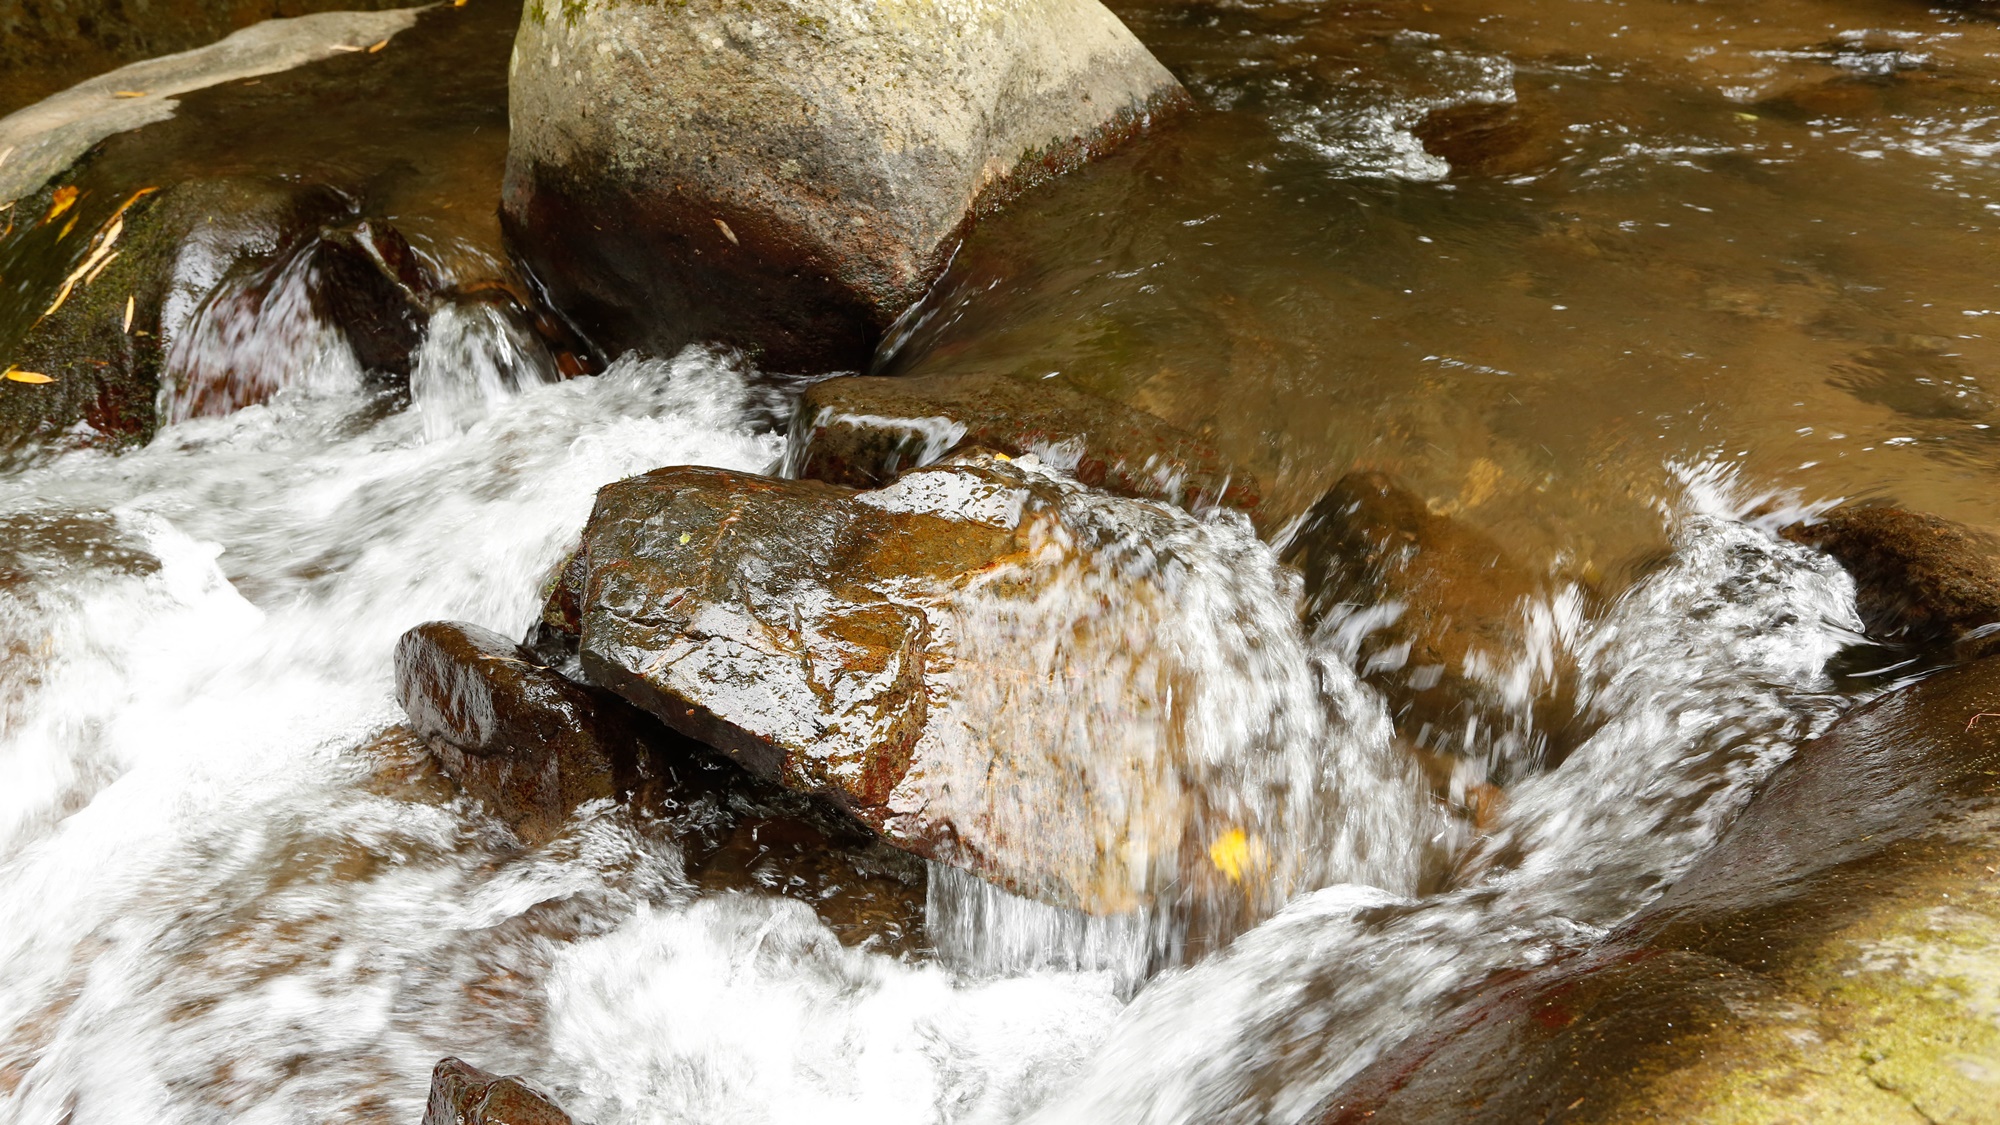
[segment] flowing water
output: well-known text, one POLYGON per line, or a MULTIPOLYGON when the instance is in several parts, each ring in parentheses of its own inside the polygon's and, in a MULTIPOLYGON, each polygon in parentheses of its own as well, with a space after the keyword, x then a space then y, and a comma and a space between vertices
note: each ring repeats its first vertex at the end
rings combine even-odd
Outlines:
MULTIPOLYGON (((1143 528, 1176 564, 1166 677, 1136 647, 1092 676, 1172 681, 1169 727, 1219 765, 1251 751, 1293 762, 1280 803, 1317 832, 1290 901, 1221 949, 1161 958, 1142 923, 1082 920, 936 868, 855 916, 842 905, 896 880, 783 849, 774 817, 717 852, 745 799, 672 790, 663 801, 585 806, 555 841, 528 849, 435 773, 392 702, 390 651, 404 628, 445 617, 520 633, 601 484, 668 463, 780 469, 793 381, 698 348, 562 381, 544 345, 486 302, 447 301, 417 354, 406 398, 384 393, 282 277, 258 301, 183 311, 179 354, 270 381, 233 414, 184 409, 142 449, 64 443, 13 458, 0 485, 0 1117, 27 1123, 417 1120, 431 1064, 447 1053, 534 1080, 588 1122, 1292 1122, 1469 983, 1585 945, 1671 884, 1777 762, 1892 675, 1844 675, 1897 656, 1859 649, 1851 583, 1836 566, 1772 534, 1789 516, 1846 495, 1881 494, 1981 526, 1997 524, 1989 320, 2000 308, 1990 261, 2000 210, 2000 28, 1977 11, 1880 0, 1430 4, 1127 3, 1118 10, 1208 108, 1166 132, 1023 200, 978 229, 879 363, 888 372, 992 370, 1077 384, 1205 433, 1265 481, 1280 525, 1353 467, 1386 469, 1531 567, 1539 592, 1508 608, 1512 646, 1480 658, 1492 730, 1433 783, 1363 667, 1361 636, 1395 616, 1388 598, 1307 627, 1299 578, 1234 515, 1179 516, 1100 497, 1105 520, 1143 528)), ((504 143, 505 6, 435 11, 391 50, 188 98, 180 120, 107 144, 84 174, 100 202, 174 175, 293 173, 334 183, 357 213, 391 216, 440 275, 463 282, 505 268, 490 210, 504 143)), ((1119 568, 1069 573, 1043 601, 962 606, 973 631, 1128 630, 1119 568)), ((0 340, 39 307, 31 229, 0 245, 0 340)))

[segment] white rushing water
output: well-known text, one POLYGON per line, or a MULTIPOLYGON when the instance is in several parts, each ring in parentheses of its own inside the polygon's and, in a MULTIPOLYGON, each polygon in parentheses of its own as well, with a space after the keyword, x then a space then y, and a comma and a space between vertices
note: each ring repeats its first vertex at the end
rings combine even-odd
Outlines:
MULTIPOLYGON (((386 414, 334 366, 241 413, 182 422, 124 456, 69 451, 0 480, 0 967, 0 1117, 26 1123, 417 1121, 431 1064, 447 1053, 544 1084, 582 1119, 600 1122, 1292 1121, 1421 1018, 1455 985, 1592 936, 1670 881, 1769 767, 1834 713, 1822 669, 1853 623, 1851 589, 1831 566, 1708 503, 1674 513, 1676 556, 1594 617, 1569 593, 1530 609, 1523 650, 1496 665, 1495 677, 1571 665, 1592 732, 1557 767, 1514 784, 1491 837, 1458 853, 1454 891, 1416 899, 1409 858, 1456 847, 1439 813, 1422 801, 1325 802, 1326 881, 1207 961, 1157 977, 1130 1004, 1107 955, 1041 956, 1053 943, 1120 940, 942 874, 932 894, 956 904, 962 957, 938 962, 843 946, 804 904, 770 895, 698 893, 672 840, 609 803, 586 807, 553 844, 525 851, 474 806, 421 776, 419 748, 378 734, 395 721, 388 656, 399 633, 422 620, 454 617, 518 634, 601 484, 668 463, 768 469, 782 454, 769 403, 731 363, 697 351, 559 384, 477 313, 446 317, 421 356, 410 409, 386 414)), ((1337 792, 1343 770, 1400 776, 1382 706, 1341 661, 1336 639, 1295 636, 1296 589, 1261 545, 1240 542, 1178 593, 1242 616, 1272 643, 1207 659, 1193 705, 1319 763, 1337 792), (1270 706, 1274 674, 1318 717, 1231 714, 1270 706)), ((1180 639, 1227 650, 1228 632, 1180 639)))

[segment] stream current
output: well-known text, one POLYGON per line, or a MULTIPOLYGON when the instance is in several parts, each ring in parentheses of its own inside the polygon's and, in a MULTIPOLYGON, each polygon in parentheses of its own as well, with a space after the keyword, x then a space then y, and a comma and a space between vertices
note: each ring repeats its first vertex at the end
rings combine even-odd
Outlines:
MULTIPOLYGON (((1275 479, 1286 514, 1355 463, 1402 472, 1442 510, 1481 524, 1547 575, 1481 673, 1502 713, 1473 775, 1508 779, 1490 819, 1433 797, 1360 663, 1359 638, 1390 605, 1300 627, 1298 579, 1233 515, 1209 514, 1189 533, 1181 601, 1214 623, 1180 652, 1218 746, 1249 727, 1330 783, 1300 798, 1321 829, 1311 886, 1220 951, 1153 974, 1138 940, 932 869, 922 942, 858 938, 753 878, 724 891, 690 874, 685 821, 587 805, 554 842, 525 850, 396 734, 389 651, 409 625, 449 617, 519 634, 601 484, 669 463, 775 471, 794 383, 700 348, 565 381, 479 304, 434 317, 403 407, 388 411, 338 339, 301 312, 230 325, 205 346, 285 369, 275 397, 222 417, 180 417, 139 450, 49 449, 9 464, 0 493, 0 1116, 25 1123, 416 1121, 431 1064, 447 1053, 540 1083, 584 1122, 1291 1122, 1477 979, 1585 945, 1656 895, 1712 841, 1764 773, 1886 678, 1839 675, 1858 628, 1847 576, 1772 531, 1803 508, 1883 486, 1957 518, 1993 523, 1979 316, 1995 303, 1982 256, 1944 235, 1991 240, 1993 120, 1977 107, 2000 49, 1991 24, 1898 4, 1602 5, 1524 0, 1491 7, 1135 4, 1119 11, 1212 110, 1208 118, 1023 202, 977 233, 883 362, 896 371, 984 366, 1072 382, 1201 430, 1275 479), (1865 243, 1834 252, 1803 229, 1894 193, 1927 193, 1906 224, 1933 257, 1922 270, 1865 243), (1074 233, 1141 196, 1151 204, 1092 243, 1074 233), (1563 753, 1546 758, 1547 708, 1562 700, 1563 753), (1621 288, 1694 299, 1615 305, 1621 288), (1855 457, 1792 452, 1825 441, 1853 441, 1855 457)), ((493 165, 492 138, 446 151, 391 192, 414 242, 437 262, 480 255, 480 224, 425 192, 493 165)), ((1073 615, 1108 598, 1079 577, 1073 615)))

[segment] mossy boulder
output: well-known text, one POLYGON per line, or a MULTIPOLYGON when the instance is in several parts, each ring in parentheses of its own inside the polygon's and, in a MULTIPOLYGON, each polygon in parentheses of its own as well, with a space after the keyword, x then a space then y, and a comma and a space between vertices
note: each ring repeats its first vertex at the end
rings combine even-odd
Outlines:
POLYGON ((1329 1101, 1324 1122, 1434 1122, 1997 1122, 2000 1117, 2000 749, 2000 660, 1990 658, 1938 674, 1857 709, 1778 769, 1723 837, 1666 895, 1615 931, 1602 946, 1531 973, 1489 980, 1452 1012, 1372 1065, 1329 1101))
POLYGON ((636 348, 667 355, 691 340, 713 340, 759 352, 767 366, 788 371, 861 370, 884 331, 937 278, 968 223, 1024 187, 1103 152, 1188 100, 1181 86, 1097 0, 932 0, 895 4, 855 4, 810 0, 531 0, 524 10, 514 53, 510 99, 512 127, 503 210, 515 246, 560 308, 609 352, 636 348))

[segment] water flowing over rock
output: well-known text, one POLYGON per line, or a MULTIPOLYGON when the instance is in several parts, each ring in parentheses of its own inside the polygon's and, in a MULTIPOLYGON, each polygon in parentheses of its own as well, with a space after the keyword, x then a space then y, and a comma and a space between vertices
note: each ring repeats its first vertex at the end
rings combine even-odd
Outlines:
POLYGON ((898 5, 703 0, 671 5, 534 1, 524 7, 510 85, 512 127, 504 208, 516 245, 555 302, 607 350, 643 349, 667 355, 693 339, 761 350, 767 365, 782 370, 859 369, 885 330, 936 279, 969 220, 1024 187, 1100 153, 1187 100, 1178 82, 1096 0, 944 0, 898 5))
MULTIPOLYGON (((1380 712, 1336 678, 1327 696, 1293 618, 1295 589, 1239 516, 1204 523, 1172 508, 1097 494, 1027 461, 975 452, 870 492, 700 468, 666 468, 606 488, 543 621, 545 629, 576 621, 583 672, 681 730, 794 789, 828 795, 897 845, 1057 905, 1104 915, 1139 910, 1156 902, 1196 904, 1214 927, 1236 926, 1330 863, 1392 882, 1408 880, 1403 860, 1351 839, 1336 843, 1327 810, 1336 781, 1374 792, 1366 770, 1338 779, 1328 746, 1343 723, 1373 731, 1380 712)), ((1411 793, 1383 781, 1381 815, 1411 793)))
POLYGON ((900 472, 934 463, 962 448, 981 447, 1016 456, 1032 454, 1063 469, 1081 483, 1122 495, 1162 500, 1194 510, 1221 503, 1258 519, 1260 500, 1256 481, 1226 462, 1211 446, 1151 415, 1053 383, 1030 383, 1000 375, 967 374, 893 377, 842 377, 815 383, 804 393, 793 421, 787 467, 793 475, 860 488, 876 488, 892 482, 900 472))
POLYGON ((1862 619, 1871 637, 1905 640, 1916 644, 1957 646, 1965 656, 1992 653, 2000 639, 2000 539, 1988 533, 1935 516, 1888 507, 1841 507, 1784 530, 1785 537, 1826 551, 1854 576, 1862 619))
POLYGON ((499 1076, 476 1068, 453 1057, 441 1060, 433 1071, 432 1084, 421 1125, 571 1125, 573 1119, 548 1097, 517 1076, 499 1076))
POLYGON ((534 663, 532 655, 499 635, 476 626, 433 621, 408 631, 396 646, 397 694, 415 732, 426 739, 444 771, 510 823, 524 839, 534 843, 551 838, 574 808, 588 800, 610 796, 633 783, 647 755, 646 719, 620 700, 577 685, 534 663))
POLYGON ((1332 1100, 1326 1122, 1848 1120, 1995 1121, 2000 1031, 1993 1022, 1990 951, 2000 944, 2000 904, 1990 862, 2000 791, 2000 660, 1987 659, 1938 674, 1854 711, 1775 770, 1724 837, 1665 894, 1592 950, 1533 972, 1491 979, 1449 1015, 1373 1064, 1332 1100))
POLYGON ((1388 695, 1404 726, 1424 746, 1453 745, 1453 736, 1468 725, 1468 706, 1488 693, 1475 675, 1480 661, 1511 650, 1521 601, 1535 593, 1535 582, 1487 535, 1453 518, 1431 512, 1422 499, 1384 473, 1356 472, 1342 478, 1316 503, 1291 538, 1284 557, 1305 575, 1307 614, 1317 629, 1340 635, 1345 647, 1353 649, 1364 674, 1388 695))

